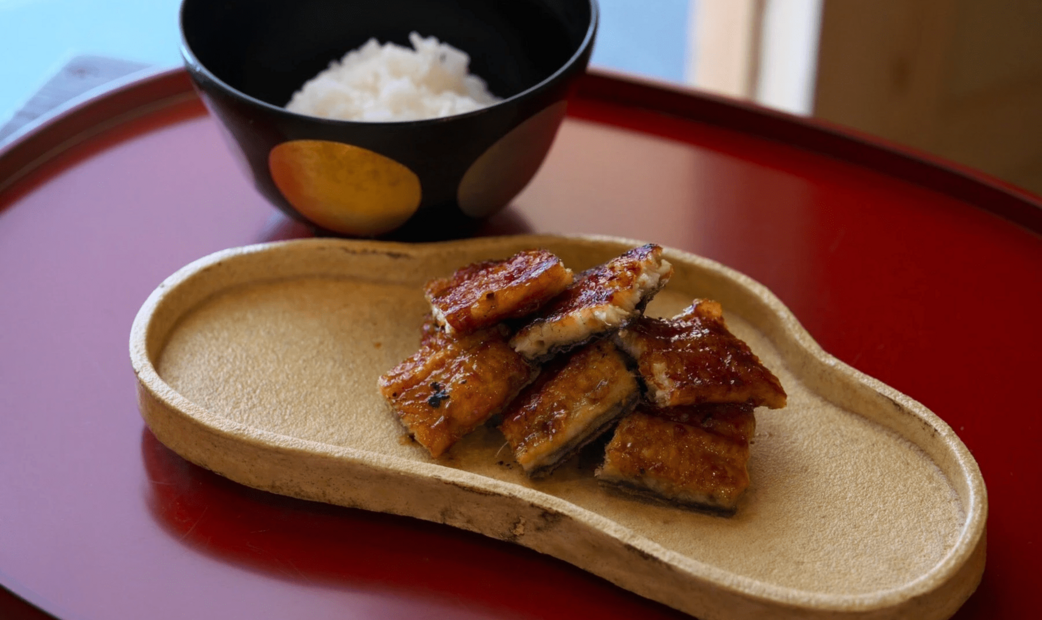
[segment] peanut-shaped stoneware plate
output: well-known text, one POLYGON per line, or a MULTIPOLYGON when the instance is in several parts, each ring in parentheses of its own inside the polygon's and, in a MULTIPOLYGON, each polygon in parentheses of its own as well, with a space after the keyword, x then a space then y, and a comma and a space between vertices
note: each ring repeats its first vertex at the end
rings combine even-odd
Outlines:
POLYGON ((728 324, 781 380, 790 397, 784 410, 759 410, 749 466, 752 483, 733 517, 726 518, 644 503, 605 491, 592 478, 597 456, 586 453, 541 482, 526 479, 495 428, 483 428, 465 438, 439 461, 403 438, 404 430, 377 391, 377 377, 416 350, 426 308, 421 284, 473 261, 506 257, 522 249, 544 247, 556 253, 577 273, 641 243, 608 238, 519 236, 419 245, 320 239, 265 244, 222 251, 192 263, 168 278, 147 300, 133 323, 130 346, 144 420, 158 439, 184 458, 244 485, 289 496, 431 520, 520 544, 577 565, 631 591, 707 620, 730 618, 945 618, 953 614, 978 585, 985 562, 986 489, 976 462, 951 428, 923 405, 825 354, 776 297, 756 282, 711 260, 667 248, 666 255, 677 271, 648 309, 650 315, 670 316, 699 296, 722 302, 728 324))

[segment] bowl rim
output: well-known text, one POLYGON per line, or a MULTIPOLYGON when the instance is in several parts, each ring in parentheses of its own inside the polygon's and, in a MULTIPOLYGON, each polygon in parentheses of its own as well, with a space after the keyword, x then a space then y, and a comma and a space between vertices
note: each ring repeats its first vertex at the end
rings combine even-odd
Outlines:
POLYGON ((333 119, 294 112, 262 100, 233 87, 213 73, 193 52, 187 40, 184 23, 184 7, 190 0, 182 0, 178 12, 178 25, 180 37, 180 52, 190 76, 196 73, 200 73, 237 98, 274 113, 316 122, 334 127, 360 126, 373 127, 385 126, 392 127, 434 125, 476 116, 533 94, 548 87, 563 74, 572 69, 580 57, 592 47, 599 21, 599 7, 598 0, 584 0, 590 7, 590 19, 581 42, 573 54, 557 69, 543 80, 524 90, 490 105, 467 112, 448 116, 400 121, 365 121, 333 119))

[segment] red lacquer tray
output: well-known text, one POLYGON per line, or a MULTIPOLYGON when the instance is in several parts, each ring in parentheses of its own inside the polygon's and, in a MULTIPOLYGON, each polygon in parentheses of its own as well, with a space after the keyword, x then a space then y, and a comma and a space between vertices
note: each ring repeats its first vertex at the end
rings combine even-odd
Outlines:
MULTIPOLYGON (((242 487, 189 464, 157 442, 141 421, 126 348, 131 321, 146 297, 166 276, 195 259, 226 247, 309 235, 307 229, 278 215, 247 183, 180 70, 141 79, 67 110, 0 151, 0 586, 0 617, 43 616, 17 596, 60 618, 505 617, 679 618, 679 613, 628 593, 569 565, 515 546, 425 522, 287 499, 242 487)), ((957 431, 979 462, 989 491, 987 567, 980 587, 956 618, 1024 617, 1035 607, 1033 589, 1042 570, 1037 538, 1042 467, 1034 449, 1041 432, 1038 350, 1042 349, 1042 210, 1039 199, 977 175, 803 121, 717 99, 593 73, 583 81, 550 157, 530 187, 478 234, 538 232, 604 234, 645 239, 697 253, 744 272, 773 290, 828 352, 927 405, 957 431)))

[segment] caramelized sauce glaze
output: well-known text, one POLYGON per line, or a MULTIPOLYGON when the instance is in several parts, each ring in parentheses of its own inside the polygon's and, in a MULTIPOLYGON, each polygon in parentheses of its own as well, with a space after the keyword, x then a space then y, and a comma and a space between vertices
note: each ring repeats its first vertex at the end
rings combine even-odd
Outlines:
POLYGON ((747 466, 749 455, 749 442, 756 427, 751 405, 714 405, 665 409, 641 408, 622 419, 606 449, 604 463, 596 474, 603 481, 675 504, 732 513, 739 498, 750 484, 747 466))
POLYGON ((432 280, 425 285, 426 297, 452 331, 463 335, 507 319, 518 318, 532 313, 563 291, 573 280, 572 272, 565 267, 558 257, 542 249, 521 252, 505 260, 480 262, 468 265, 456 271, 451 277, 432 280))
POLYGON ((662 248, 654 244, 648 244, 628 251, 601 265, 582 272, 573 284, 549 304, 536 320, 543 321, 553 321, 583 309, 615 304, 617 296, 636 287, 637 281, 649 264, 656 264, 661 260, 662 248))
POLYGON ((602 340, 585 347, 570 355, 559 358, 544 369, 537 380, 514 401, 504 415, 500 428, 514 451, 516 460, 528 471, 548 459, 553 459, 560 451, 573 449, 577 440, 590 441, 592 432, 604 430, 604 426, 634 402, 639 390, 636 380, 627 368, 623 357, 610 341, 602 340))
POLYGON ((439 457, 457 441, 506 406, 534 377, 537 371, 509 347, 502 332, 495 327, 455 338, 439 332, 426 338, 419 351, 379 378, 379 389, 411 435, 435 457, 439 457))
POLYGON ((786 394, 779 380, 763 365, 746 344, 727 330, 719 303, 707 300, 696 300, 689 308, 673 319, 654 319, 643 317, 633 322, 618 334, 619 345, 637 360, 640 374, 648 389, 649 397, 657 406, 693 405, 708 402, 750 403, 754 405, 780 409, 786 405, 786 394))

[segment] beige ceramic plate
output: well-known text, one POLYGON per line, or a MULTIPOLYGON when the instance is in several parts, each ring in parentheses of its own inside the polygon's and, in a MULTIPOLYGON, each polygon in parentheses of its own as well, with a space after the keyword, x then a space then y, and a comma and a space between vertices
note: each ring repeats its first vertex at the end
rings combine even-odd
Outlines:
POLYGON ((698 296, 720 300, 730 326, 781 379, 790 396, 787 409, 759 412, 750 465, 752 485, 732 519, 639 503, 601 490, 591 477, 595 456, 571 464, 544 481, 530 483, 512 461, 497 430, 483 429, 462 440, 442 461, 433 461, 420 446, 400 440, 404 432, 376 390, 377 376, 416 350, 425 306, 420 284, 472 261, 507 256, 523 248, 547 247, 577 271, 615 256, 638 242, 597 238, 509 237, 425 245, 332 240, 293 241, 226 250, 191 263, 165 281, 147 300, 133 324, 130 347, 143 416, 156 437, 184 458, 248 486, 295 497, 427 519, 512 541, 577 565, 627 589, 705 619, 779 617, 947 618, 977 587, 985 562, 986 490, 976 463, 949 426, 920 404, 826 355, 778 300, 764 287, 712 261, 677 251, 666 251, 677 273, 647 311, 669 316, 698 296))

